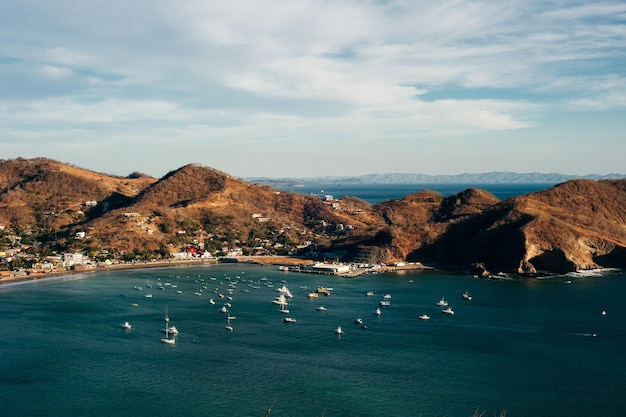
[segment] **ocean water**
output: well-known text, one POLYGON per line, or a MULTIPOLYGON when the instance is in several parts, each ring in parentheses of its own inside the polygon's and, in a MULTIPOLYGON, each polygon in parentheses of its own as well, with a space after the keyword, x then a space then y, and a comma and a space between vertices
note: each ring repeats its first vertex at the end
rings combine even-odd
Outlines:
POLYGON ((65 280, 0 286, 0 396, 2 416, 265 416, 310 416, 472 416, 477 409, 488 417, 506 411, 506 416, 623 416, 626 409, 624 394, 626 318, 626 274, 620 270, 551 278, 495 281, 436 271, 421 271, 366 275, 352 279, 333 276, 279 272, 278 268, 244 264, 115 271, 75 276, 65 280), (273 300, 283 279, 293 294, 288 306, 297 323, 285 323, 273 300), (180 330, 175 346, 161 343, 166 307, 172 323, 180 330), (226 330, 227 316, 219 311, 231 283, 232 332, 226 330), (330 296, 311 300, 306 295, 320 285, 333 288, 330 296), (444 316, 435 302, 445 296, 456 314, 444 316), (391 306, 382 308, 382 317, 372 314, 384 294, 391 294, 391 306), (352 322, 359 316, 369 328, 365 329, 352 322), (133 325, 129 332, 120 327, 125 320, 133 325), (464 290, 472 294, 472 301, 462 300, 464 290), (424 312, 432 317, 429 321, 418 320, 424 312), (339 337, 334 331, 340 325, 345 333, 339 337), (160 291, 156 284, 172 283, 160 291), (328 311, 316 310, 322 304, 328 311))
POLYGON ((490 192, 501 200, 518 195, 544 190, 554 185, 533 183, 529 184, 348 184, 344 185, 338 184, 320 184, 302 186, 276 187, 277 188, 297 192, 303 194, 312 194, 321 196, 331 195, 335 198, 340 198, 346 196, 356 196, 372 204, 391 199, 398 199, 421 190, 432 190, 447 196, 463 191, 469 188, 479 188, 490 192))

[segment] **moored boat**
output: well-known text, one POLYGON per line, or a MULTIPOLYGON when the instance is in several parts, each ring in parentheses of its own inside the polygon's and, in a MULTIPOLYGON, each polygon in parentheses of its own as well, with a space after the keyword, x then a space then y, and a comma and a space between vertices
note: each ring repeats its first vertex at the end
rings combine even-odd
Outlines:
POLYGON ((418 317, 422 320, 429 320, 430 318, 430 316, 426 314, 423 314, 418 317))
POLYGON ((456 313, 449 307, 447 308, 442 310, 441 312, 444 314, 452 315, 456 313))

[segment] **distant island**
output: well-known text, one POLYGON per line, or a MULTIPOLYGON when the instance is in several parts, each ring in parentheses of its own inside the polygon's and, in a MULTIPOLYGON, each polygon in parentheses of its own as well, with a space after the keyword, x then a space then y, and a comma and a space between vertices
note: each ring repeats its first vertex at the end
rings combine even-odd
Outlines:
POLYGON ((279 178, 257 177, 243 178, 247 181, 274 186, 305 186, 311 184, 420 184, 469 184, 473 185, 480 184, 556 184, 575 179, 587 179, 598 180, 626 178, 626 174, 611 173, 606 175, 590 174, 580 176, 557 173, 540 173, 536 172, 528 173, 506 172, 497 171, 482 173, 464 173, 453 175, 437 175, 402 173, 392 173, 370 174, 355 176, 326 176, 307 178, 279 178))

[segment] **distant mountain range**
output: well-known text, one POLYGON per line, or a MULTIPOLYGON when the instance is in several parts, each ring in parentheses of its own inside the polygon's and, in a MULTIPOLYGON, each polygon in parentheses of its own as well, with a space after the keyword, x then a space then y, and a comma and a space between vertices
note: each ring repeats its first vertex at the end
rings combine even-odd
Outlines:
POLYGON ((536 172, 528 173, 506 172, 488 172, 484 173, 465 173, 453 175, 436 175, 401 173, 369 174, 358 176, 326 176, 310 178, 270 178, 264 177, 246 178, 247 181, 272 185, 291 185, 324 184, 474 184, 529 184, 533 183, 548 184, 556 184, 575 179, 591 179, 595 180, 612 179, 621 179, 626 178, 626 174, 619 174, 615 173, 605 175, 591 174, 580 176, 555 173, 540 173, 536 172))

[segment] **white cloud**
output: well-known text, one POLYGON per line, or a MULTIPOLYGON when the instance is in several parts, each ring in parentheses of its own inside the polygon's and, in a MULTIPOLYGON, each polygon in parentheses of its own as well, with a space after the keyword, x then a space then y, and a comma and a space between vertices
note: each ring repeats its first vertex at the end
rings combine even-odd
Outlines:
POLYGON ((313 1, 243 0, 235 2, 209 2, 198 0, 152 2, 147 0, 74 3, 68 0, 27 0, 6 4, 0 23, 0 74, 6 82, 0 89, 0 126, 26 141, 64 130, 72 137, 87 136, 93 141, 105 130, 107 138, 160 137, 166 135, 198 146, 227 139, 232 143, 322 141, 382 146, 390 140, 410 144, 414 139, 446 138, 541 128, 537 121, 553 113, 573 110, 600 111, 624 108, 626 81, 623 71, 626 48, 625 4, 617 0, 590 4, 584 0, 570 2, 516 1, 504 3, 456 0, 433 2, 387 1, 313 1))

